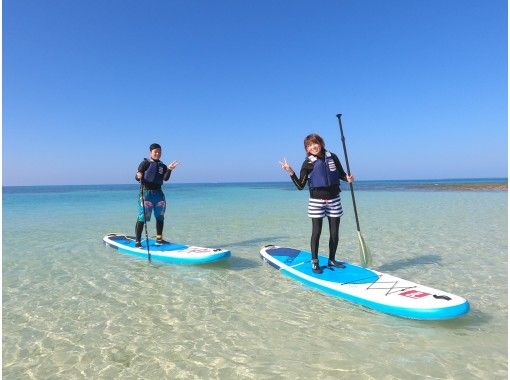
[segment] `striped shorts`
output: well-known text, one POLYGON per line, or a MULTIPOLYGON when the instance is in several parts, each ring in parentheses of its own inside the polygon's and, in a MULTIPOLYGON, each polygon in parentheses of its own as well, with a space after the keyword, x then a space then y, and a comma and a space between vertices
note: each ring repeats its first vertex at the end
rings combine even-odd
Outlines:
POLYGON ((308 216, 311 218, 323 218, 324 216, 333 217, 342 217, 343 213, 340 197, 338 197, 330 200, 316 199, 310 197, 308 207, 308 216))

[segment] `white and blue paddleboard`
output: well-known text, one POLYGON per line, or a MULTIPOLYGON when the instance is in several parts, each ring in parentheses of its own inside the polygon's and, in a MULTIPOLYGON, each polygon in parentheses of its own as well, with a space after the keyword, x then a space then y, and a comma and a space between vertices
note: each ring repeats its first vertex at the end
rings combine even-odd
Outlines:
MULTIPOLYGON (((169 242, 165 242, 162 244, 156 244, 156 239, 149 239, 149 250, 151 259, 166 262, 184 264, 199 264, 211 262, 229 257, 231 253, 227 250, 216 248, 205 248, 169 242)), ((103 238, 103 241, 109 246, 123 252, 141 257, 148 258, 147 241, 142 239, 142 248, 135 248, 135 237, 114 233, 110 233, 103 238)))
POLYGON ((319 263, 323 270, 322 274, 315 274, 311 268, 311 253, 295 249, 270 245, 261 249, 260 254, 265 261, 286 275, 307 285, 369 308, 385 313, 407 318, 426 320, 438 320, 455 318, 468 313, 470 306, 467 300, 456 295, 432 288, 376 271, 344 262, 345 268, 327 267, 327 257, 319 256, 319 263))

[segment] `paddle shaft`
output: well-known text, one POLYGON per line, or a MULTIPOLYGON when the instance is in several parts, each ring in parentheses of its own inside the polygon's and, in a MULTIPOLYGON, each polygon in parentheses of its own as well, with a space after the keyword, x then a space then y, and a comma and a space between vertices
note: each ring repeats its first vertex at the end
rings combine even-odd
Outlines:
MULTIPOLYGON (((337 118, 338 118, 342 144, 343 146, 345 161, 346 163, 347 173, 350 177, 351 174, 348 157, 347 151, 343 129, 341 119, 342 114, 336 114, 337 118)), ((356 204, 354 191, 352 182, 349 182, 350 189, 352 197, 353 205, 355 216, 356 223, 357 227, 357 231, 360 232, 360 228, 359 221, 356 204)))
POLYGON ((143 209, 144 218, 145 236, 146 236, 147 248, 148 257, 149 263, 151 260, 151 256, 149 246, 149 242, 147 226, 146 214, 145 203, 144 194, 143 179, 140 180, 141 185, 140 188, 142 205, 143 209))

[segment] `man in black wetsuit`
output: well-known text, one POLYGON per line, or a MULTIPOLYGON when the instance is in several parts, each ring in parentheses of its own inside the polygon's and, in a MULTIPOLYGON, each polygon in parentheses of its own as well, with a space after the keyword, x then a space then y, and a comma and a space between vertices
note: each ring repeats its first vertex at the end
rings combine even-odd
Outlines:
POLYGON ((162 237, 164 222, 164 215, 166 208, 166 203, 164 194, 161 188, 164 181, 168 181, 172 172, 178 165, 178 161, 173 161, 167 166, 160 161, 161 153, 161 146, 156 143, 150 145, 150 159, 145 158, 138 167, 135 179, 141 183, 144 190, 144 196, 142 200, 142 191, 140 194, 137 222, 135 228, 136 241, 135 246, 141 248, 141 238, 144 224, 150 220, 153 209, 156 220, 156 244, 161 244, 164 242, 162 237))

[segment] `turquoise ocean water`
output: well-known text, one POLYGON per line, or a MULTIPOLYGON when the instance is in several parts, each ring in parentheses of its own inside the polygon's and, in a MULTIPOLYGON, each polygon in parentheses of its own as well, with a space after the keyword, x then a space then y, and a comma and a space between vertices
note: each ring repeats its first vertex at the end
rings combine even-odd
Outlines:
MULTIPOLYGON (((472 308, 467 316, 447 321, 414 321, 377 313, 306 287, 284 276, 258 258, 262 245, 275 244, 308 249, 311 226, 307 214, 308 191, 297 192, 291 183, 227 184, 168 184, 165 189, 168 204, 164 236, 175 242, 230 249, 233 257, 221 262, 197 266, 151 263, 105 247, 101 238, 108 232, 133 233, 138 189, 136 185, 28 187, 3 187, 3 379, 215 379, 506 379, 508 350, 507 253, 508 191, 435 190, 418 186, 437 183, 425 181, 358 182, 356 196, 363 237, 373 253, 375 269, 468 298, 472 308)), ((359 264, 359 253, 350 192, 341 192, 345 213, 342 219, 339 259, 359 264)), ((321 252, 325 254, 329 234, 325 227, 321 240, 321 252)), ((149 224, 149 234, 155 234, 155 222, 149 224)))

